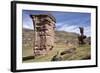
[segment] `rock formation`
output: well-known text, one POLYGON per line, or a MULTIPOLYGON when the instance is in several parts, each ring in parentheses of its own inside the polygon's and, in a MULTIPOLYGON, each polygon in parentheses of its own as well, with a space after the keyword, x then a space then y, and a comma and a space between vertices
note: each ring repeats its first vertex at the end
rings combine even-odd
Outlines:
POLYGON ((33 41, 34 43, 34 48, 33 46, 34 50, 33 48, 34 54, 35 56, 40 55, 44 55, 48 53, 49 51, 53 49, 54 45, 54 38, 55 32, 54 34, 55 29, 55 25, 56 21, 54 17, 52 15, 40 14, 38 15, 30 15, 31 19, 32 18, 34 29, 34 31, 35 35, 34 33, 35 38, 34 36, 35 40, 33 41))
POLYGON ((84 28, 83 27, 79 27, 80 31, 80 36, 78 36, 79 44, 85 44, 84 40, 86 37, 84 34, 84 28))

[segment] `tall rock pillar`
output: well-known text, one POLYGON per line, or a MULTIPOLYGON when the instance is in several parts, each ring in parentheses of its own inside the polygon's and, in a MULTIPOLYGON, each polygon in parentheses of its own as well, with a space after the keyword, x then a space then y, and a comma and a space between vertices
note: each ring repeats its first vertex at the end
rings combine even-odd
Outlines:
POLYGON ((34 50, 33 48, 34 54, 35 55, 37 56, 38 55, 44 55, 48 53, 49 51, 53 49, 54 45, 54 38, 55 32, 54 34, 55 30, 55 25, 56 21, 54 17, 52 15, 40 14, 38 15, 30 15, 31 19, 32 18, 34 29, 34 31, 35 35, 34 33, 35 38, 34 43, 34 48, 33 46, 34 50))
POLYGON ((84 40, 86 37, 84 34, 84 28, 83 27, 79 27, 80 31, 80 36, 78 36, 79 44, 85 44, 84 40))

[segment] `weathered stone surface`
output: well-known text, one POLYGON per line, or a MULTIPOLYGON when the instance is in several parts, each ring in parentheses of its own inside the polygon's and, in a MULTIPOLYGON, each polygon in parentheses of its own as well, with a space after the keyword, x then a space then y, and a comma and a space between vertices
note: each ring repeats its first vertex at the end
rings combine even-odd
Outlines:
POLYGON ((30 15, 33 21, 34 31, 35 35, 34 33, 35 41, 33 41, 34 43, 34 49, 35 47, 34 51, 34 55, 39 55, 48 53, 48 51, 52 49, 54 45, 54 38, 55 32, 54 34, 55 29, 55 25, 56 21, 54 17, 52 15, 41 14, 37 15, 30 15))
POLYGON ((51 61, 61 61, 62 59, 61 55, 60 57, 58 51, 57 54, 52 57, 51 61))
POLYGON ((84 34, 84 28, 83 27, 79 27, 80 31, 80 35, 78 36, 79 44, 85 44, 84 40, 86 37, 84 34))
POLYGON ((71 48, 69 49, 68 49, 62 52, 61 52, 60 56, 61 55, 69 54, 75 52, 76 48, 71 48))

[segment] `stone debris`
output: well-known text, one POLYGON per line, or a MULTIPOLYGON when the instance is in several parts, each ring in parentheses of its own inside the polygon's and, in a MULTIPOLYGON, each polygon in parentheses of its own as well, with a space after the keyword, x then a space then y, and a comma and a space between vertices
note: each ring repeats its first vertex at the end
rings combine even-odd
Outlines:
POLYGON ((71 53, 75 52, 76 48, 72 48, 68 49, 60 53, 60 55, 70 54, 71 53))
POLYGON ((59 55, 58 51, 57 54, 53 56, 54 57, 50 60, 53 61, 61 61, 62 59, 62 57, 57 55, 59 55))

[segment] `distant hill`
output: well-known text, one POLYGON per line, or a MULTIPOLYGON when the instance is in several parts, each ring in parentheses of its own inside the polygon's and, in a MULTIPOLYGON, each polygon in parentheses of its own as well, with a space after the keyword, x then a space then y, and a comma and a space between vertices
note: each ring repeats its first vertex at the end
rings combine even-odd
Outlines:
MULTIPOLYGON (((71 32, 59 31, 55 31, 55 42, 57 43, 61 42, 59 43, 65 43, 67 41, 77 40, 77 38, 78 34, 76 33, 71 32)), ((24 27, 22 33, 23 31, 22 35, 23 37, 23 42, 24 46, 29 46, 27 45, 31 46, 34 45, 32 43, 34 42, 32 42, 34 39, 34 31, 31 29, 26 29, 24 27)))
MULTIPOLYGON (((66 42, 70 42, 68 41, 72 42, 76 40, 77 40, 77 38, 78 34, 70 32, 60 31, 55 31, 55 40, 56 48, 58 48, 61 44, 66 45, 66 42)), ((23 52, 24 57, 26 54, 27 56, 27 52, 28 50, 27 49, 32 49, 33 47, 34 41, 33 43, 34 39, 34 30, 30 29, 27 29, 23 28, 22 31, 22 44, 23 42, 22 46, 24 51, 25 49, 27 50, 23 52)), ((32 51, 33 50, 31 50, 31 51, 32 51)))
MULTIPOLYGON (((59 31, 55 31, 55 43, 60 43, 58 42, 63 43, 65 43, 69 41, 73 43, 76 42, 78 42, 78 39, 77 38, 79 34, 73 32, 59 31)), ((33 44, 32 45, 33 42, 31 41, 34 41, 34 30, 30 29, 27 29, 23 28, 23 35, 22 33, 23 38, 23 42, 24 46, 29 46, 27 45, 32 46, 33 44)), ((85 41, 90 41, 90 37, 89 37, 85 39, 87 40, 85 41)))
POLYGON ((76 33, 63 31, 55 31, 55 37, 56 35, 55 39, 56 38, 55 42, 60 42, 64 43, 68 41, 72 41, 77 40, 77 38, 78 34, 76 33))
MULTIPOLYGON (((77 46, 78 44, 78 39, 77 38, 79 34, 71 32, 59 31, 55 31, 55 48, 64 48, 69 45, 72 44, 73 46, 77 46)), ((23 56, 31 55, 32 53, 32 49, 34 48, 33 44, 34 44, 33 40, 34 42, 34 30, 31 29, 27 29, 23 28, 22 31, 22 44, 23 42, 22 46, 23 50, 22 48, 23 52, 23 54, 22 52, 23 56), (26 52, 30 52, 30 54, 28 53, 26 52), (30 49, 30 50, 29 51, 29 49, 30 49)), ((89 37, 85 39, 86 42, 90 42, 91 37, 89 37)))

